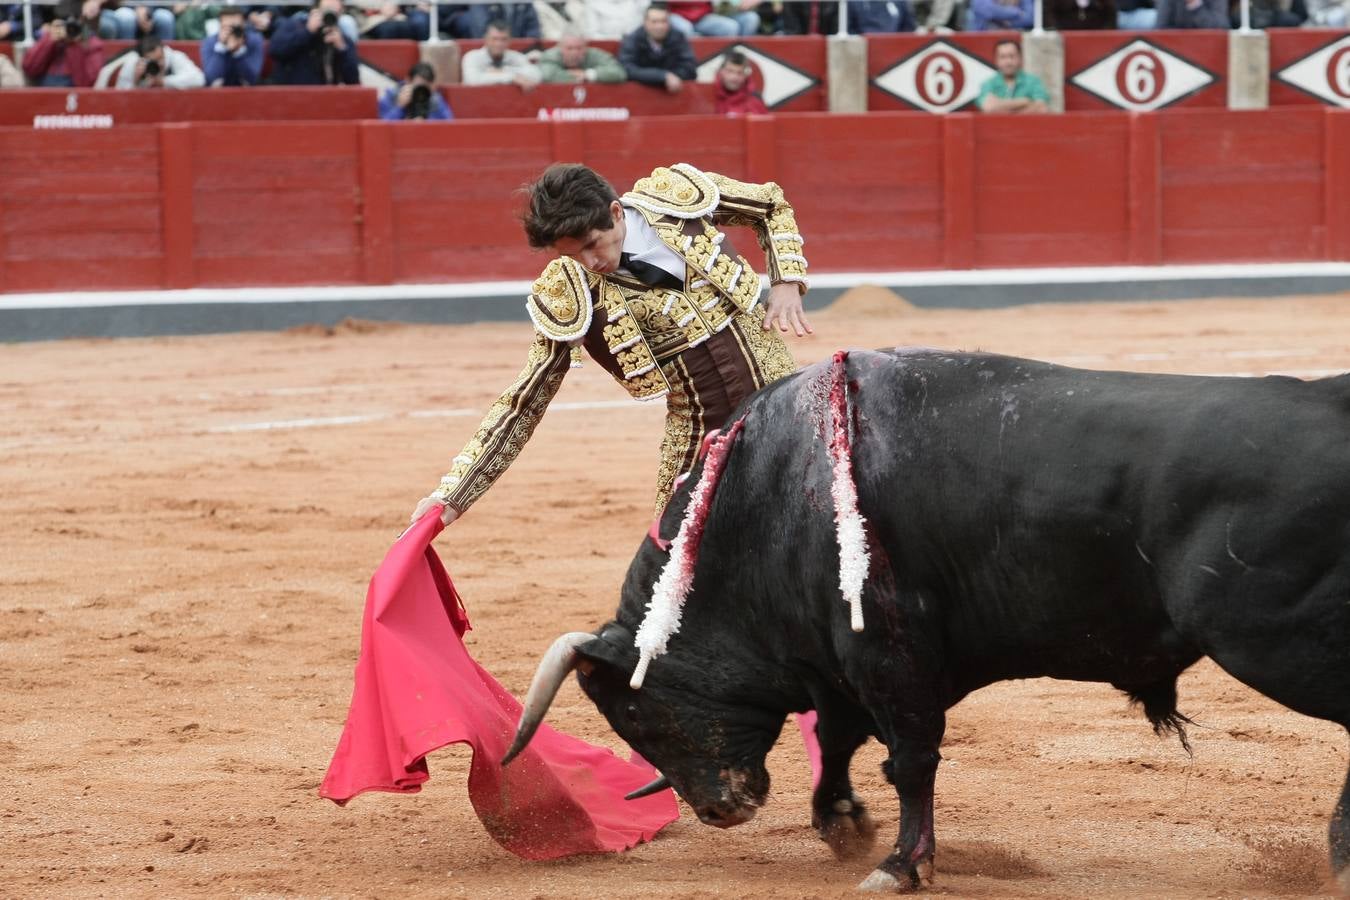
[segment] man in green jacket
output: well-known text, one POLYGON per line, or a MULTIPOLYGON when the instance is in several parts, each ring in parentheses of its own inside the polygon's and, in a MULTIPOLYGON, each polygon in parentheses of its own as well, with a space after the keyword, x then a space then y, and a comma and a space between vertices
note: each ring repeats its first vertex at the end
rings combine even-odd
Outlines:
POLYGON ((998 71, 982 85, 975 104, 984 112, 1007 113, 1043 113, 1049 110, 1049 96, 1040 78, 1022 69, 1022 57, 1020 44, 1013 40, 1001 40, 995 46, 995 61, 998 71))
POLYGON ((614 56, 600 49, 588 47, 585 39, 579 31, 570 29, 563 34, 556 46, 541 54, 538 64, 544 83, 585 83, 589 82, 612 83, 626 81, 626 73, 614 56))

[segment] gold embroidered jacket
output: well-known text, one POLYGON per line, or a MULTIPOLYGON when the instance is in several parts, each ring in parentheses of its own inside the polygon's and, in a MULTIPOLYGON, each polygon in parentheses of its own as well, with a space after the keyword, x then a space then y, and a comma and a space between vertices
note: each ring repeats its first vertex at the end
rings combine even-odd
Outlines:
POLYGON ((666 398, 668 411, 656 507, 662 509, 674 477, 692 466, 699 441, 748 393, 790 372, 795 367, 777 332, 763 332, 759 276, 750 263, 733 249, 718 226, 750 226, 765 252, 770 283, 797 282, 805 291, 807 265, 792 209, 775 183, 749 184, 679 163, 638 181, 621 201, 641 213, 662 240, 687 263, 684 290, 652 288, 620 273, 596 275, 565 256, 550 263, 534 284, 525 305, 537 332, 523 371, 492 406, 433 494, 462 512, 478 499, 515 459, 547 408, 580 345, 639 401, 666 398))

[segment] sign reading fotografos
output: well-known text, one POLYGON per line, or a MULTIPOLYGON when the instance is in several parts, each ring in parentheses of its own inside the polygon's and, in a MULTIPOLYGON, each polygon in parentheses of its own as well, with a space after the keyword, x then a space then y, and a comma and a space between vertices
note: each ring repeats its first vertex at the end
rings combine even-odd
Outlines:
POLYGON ((958 110, 972 103, 978 95, 981 85, 997 71, 986 62, 963 49, 945 40, 935 40, 897 62, 871 80, 874 87, 916 108, 935 113, 944 113, 958 110))
POLYGON ((1149 40, 1135 39, 1088 66, 1070 78, 1069 82, 1109 104, 1125 110, 1148 111, 1163 108, 1206 88, 1217 80, 1217 75, 1149 40))
POLYGON ((1280 69, 1275 75, 1278 80, 1331 105, 1350 108, 1350 35, 1345 35, 1311 52, 1280 69))

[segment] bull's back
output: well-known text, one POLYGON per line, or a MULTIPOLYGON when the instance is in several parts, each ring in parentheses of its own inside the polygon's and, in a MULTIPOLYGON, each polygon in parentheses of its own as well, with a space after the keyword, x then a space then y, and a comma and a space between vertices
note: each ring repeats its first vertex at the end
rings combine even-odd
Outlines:
MULTIPOLYGON (((934 616, 953 652, 968 657, 976 679, 1040 674, 1114 681, 1167 672, 1197 653, 1214 653, 1211 636, 1267 607, 1300 604, 1304 588, 1324 578, 1341 578, 1350 514, 1350 423, 1343 384, 1089 371, 994 355, 897 351, 850 356, 856 428, 854 456, 863 509, 884 548, 900 589, 928 602, 901 599, 915 616, 934 616)), ((1329 607, 1332 628, 1350 629, 1329 607)))

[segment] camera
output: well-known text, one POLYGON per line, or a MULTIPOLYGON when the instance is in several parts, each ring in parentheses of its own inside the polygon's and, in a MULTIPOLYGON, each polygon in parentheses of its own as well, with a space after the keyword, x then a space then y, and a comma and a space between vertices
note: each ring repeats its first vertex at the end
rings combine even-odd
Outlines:
POLYGON ((244 26, 240 25, 232 25, 229 30, 229 34, 233 39, 244 40, 246 32, 244 26))
POLYGON ((83 31, 83 20, 78 17, 70 17, 63 20, 68 40, 75 41, 80 39, 83 31))
POLYGON ((334 27, 338 24, 338 18, 337 14, 331 11, 324 11, 322 18, 322 25, 325 31, 334 27))
POLYGON ((145 65, 144 70, 145 76, 152 78, 160 75, 162 70, 160 62, 153 60, 148 60, 145 65))
POLYGON ((429 116, 431 105, 431 90, 429 86, 422 84, 414 85, 406 111, 406 117, 424 119, 429 116))

